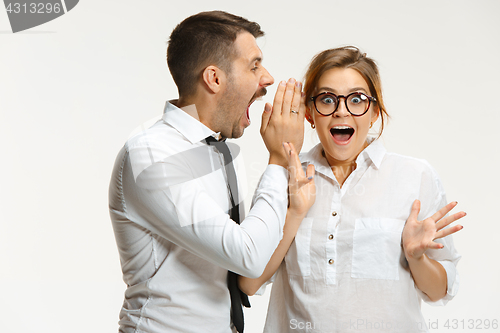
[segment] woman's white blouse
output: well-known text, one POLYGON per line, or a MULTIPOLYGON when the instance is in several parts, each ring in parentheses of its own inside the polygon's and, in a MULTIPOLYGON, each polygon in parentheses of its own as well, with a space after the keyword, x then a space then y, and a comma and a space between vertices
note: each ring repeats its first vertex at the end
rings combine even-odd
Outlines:
POLYGON ((316 171, 315 179, 317 190, 316 201, 301 224, 294 241, 274 278, 267 319, 264 332, 428 332, 420 310, 421 299, 434 305, 443 305, 457 294, 459 282, 456 265, 460 258, 454 247, 451 235, 438 241, 444 245, 443 249, 426 251, 429 257, 441 263, 447 272, 448 294, 440 301, 432 303, 415 285, 401 247, 401 234, 414 199, 422 200, 419 220, 429 217, 446 204, 445 194, 438 175, 426 161, 387 152, 380 141, 375 140, 356 158, 357 167, 340 187, 319 145, 300 157, 303 165, 314 164, 316 171))

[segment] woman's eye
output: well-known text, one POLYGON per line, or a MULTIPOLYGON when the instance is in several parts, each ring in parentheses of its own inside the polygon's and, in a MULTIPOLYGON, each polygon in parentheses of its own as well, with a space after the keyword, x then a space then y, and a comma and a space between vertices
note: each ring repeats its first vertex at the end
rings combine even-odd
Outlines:
POLYGON ((355 95, 350 98, 350 102, 354 104, 358 104, 363 102, 367 99, 366 98, 364 95, 358 94, 359 95, 355 95))
POLYGON ((334 98, 328 96, 321 99, 321 101, 322 103, 327 104, 334 104, 335 102, 334 98))

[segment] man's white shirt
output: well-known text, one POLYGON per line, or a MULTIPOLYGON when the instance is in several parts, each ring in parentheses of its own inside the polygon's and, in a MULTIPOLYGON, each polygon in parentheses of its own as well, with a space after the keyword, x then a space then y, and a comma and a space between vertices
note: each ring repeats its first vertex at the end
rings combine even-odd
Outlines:
MULTIPOLYGON (((287 171, 279 166, 269 164, 263 175, 250 212, 239 226, 228 215, 230 204, 222 154, 204 142, 204 138, 217 134, 182 110, 167 101, 163 118, 154 125, 130 138, 118 155, 111 179, 109 199, 111 217, 120 256, 124 281, 127 287, 120 317, 120 332, 201 332, 231 332, 230 301, 227 285, 227 270, 249 277, 259 277, 282 237, 287 205, 287 171)), ((242 159, 236 146, 230 144, 237 172, 242 159)), ((243 217, 243 208, 239 215, 243 217)))

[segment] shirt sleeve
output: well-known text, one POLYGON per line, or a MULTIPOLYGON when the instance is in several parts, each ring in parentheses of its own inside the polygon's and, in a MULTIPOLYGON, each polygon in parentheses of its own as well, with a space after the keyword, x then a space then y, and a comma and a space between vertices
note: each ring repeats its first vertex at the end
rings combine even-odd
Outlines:
MULTIPOLYGON (((453 237, 450 235, 446 237, 436 240, 436 242, 443 244, 445 248, 439 249, 431 249, 426 252, 429 258, 435 260, 441 264, 445 270, 447 275, 447 294, 440 300, 433 302, 422 292, 417 287, 417 290, 422 299, 427 303, 434 306, 443 306, 457 294, 459 287, 459 275, 456 267, 461 256, 455 249, 453 241, 453 237)), ((422 174, 422 178, 420 194, 420 200, 422 204, 420 213, 418 219, 422 220, 433 215, 436 212, 447 204, 446 196, 440 179, 435 170, 428 164, 428 169, 422 174)))
POLYGON ((261 184, 255 195, 255 202, 246 219, 239 225, 230 219, 226 209, 220 203, 227 199, 227 189, 222 169, 213 169, 214 162, 208 146, 202 145, 181 153, 165 152, 163 145, 136 143, 134 147, 129 147, 130 152, 124 163, 122 174, 123 200, 124 210, 129 220, 206 260, 241 275, 256 278, 261 275, 274 251, 282 237, 283 227, 286 215, 287 187, 287 172, 282 166, 268 165, 262 177, 261 184))
MULTIPOLYGON (((274 283, 275 280, 279 270, 281 269, 284 264, 284 258, 283 260, 274 274, 266 281, 265 281, 255 293, 255 295, 261 296, 265 294, 266 289, 268 285, 274 283)), ((258 196, 260 192, 260 191, 265 190, 264 184, 265 185, 263 174, 259 181, 259 184, 252 200, 252 207, 256 204, 258 196)), ((280 239, 281 239, 283 235, 282 233, 280 239)))

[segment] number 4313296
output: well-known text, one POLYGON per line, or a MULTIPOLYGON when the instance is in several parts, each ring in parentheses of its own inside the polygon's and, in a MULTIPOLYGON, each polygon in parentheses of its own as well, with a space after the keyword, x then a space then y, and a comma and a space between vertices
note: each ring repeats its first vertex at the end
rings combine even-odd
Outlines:
POLYGON ((475 329, 473 330, 480 329, 498 329, 499 325, 498 324, 498 320, 496 319, 491 320, 487 319, 467 319, 469 320, 464 319, 460 320, 456 319, 449 319, 444 323, 444 327, 448 329, 475 329))
POLYGON ((5 10, 10 14, 11 13, 19 14, 17 13, 25 13, 25 14, 29 13, 33 14, 40 13, 60 13, 62 9, 59 3, 54 4, 48 3, 28 3, 30 4, 24 3, 23 4, 17 3, 9 3, 5 10))

